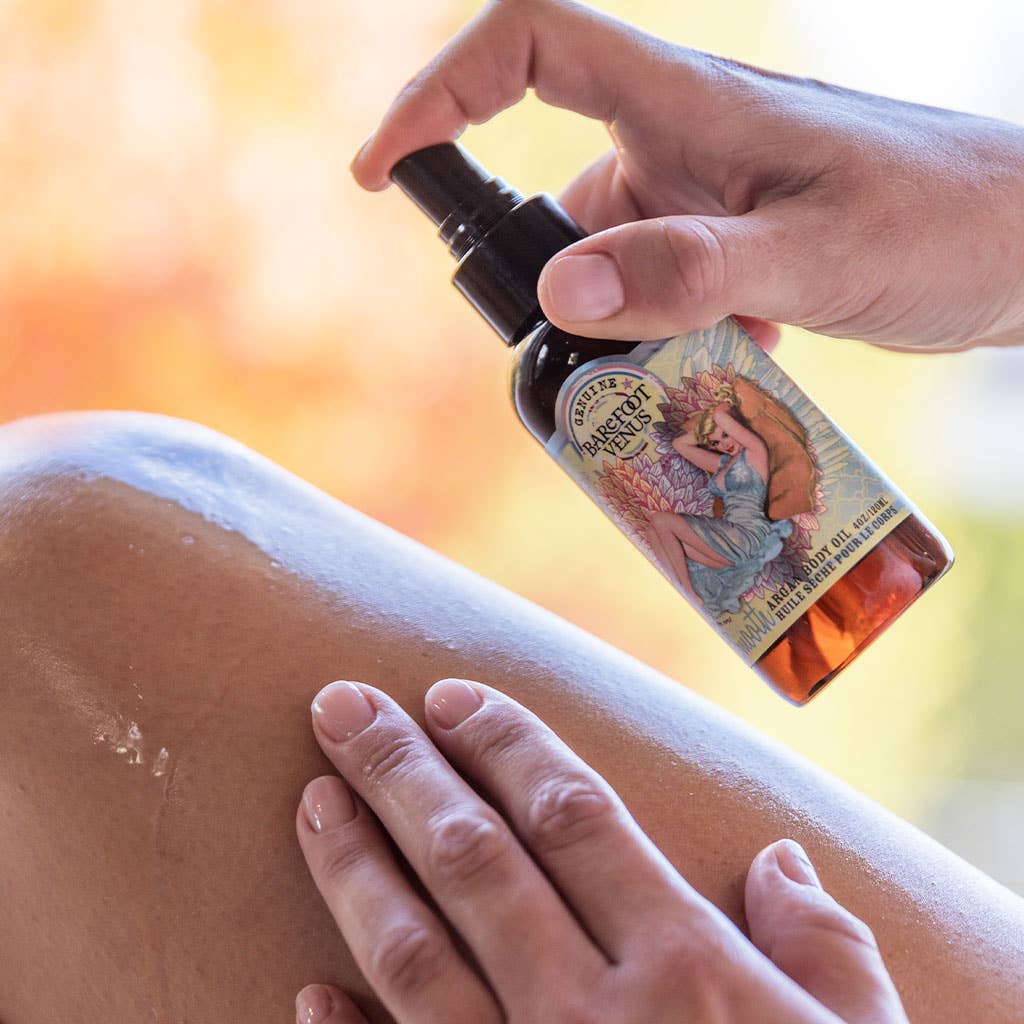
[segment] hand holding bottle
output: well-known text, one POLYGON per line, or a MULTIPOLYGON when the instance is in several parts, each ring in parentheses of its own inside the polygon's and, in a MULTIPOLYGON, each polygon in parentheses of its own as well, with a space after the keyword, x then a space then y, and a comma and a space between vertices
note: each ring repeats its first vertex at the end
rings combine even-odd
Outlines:
POLYGON ((733 312, 764 339, 752 317, 794 324, 826 335, 862 338, 888 347, 946 351, 982 345, 1024 343, 1024 130, 1000 121, 893 100, 757 69, 661 40, 568 0, 492 0, 404 89, 353 163, 354 176, 365 188, 384 189, 391 166, 415 149, 452 138, 517 102, 531 86, 542 100, 606 122, 614 148, 571 182, 561 202, 591 235, 551 259, 539 281, 539 296, 548 319, 569 332, 594 337, 652 339, 705 327, 733 312))
POLYGON ((911 129, 888 110, 888 101, 840 91, 826 104, 824 89, 661 43, 572 2, 507 0, 489 5, 400 96, 352 165, 358 181, 376 189, 390 177, 434 223, 458 266, 452 281, 514 352, 509 388, 520 420, 673 585, 783 697, 805 704, 950 567, 953 552, 910 502, 746 336, 768 348, 775 319, 881 341, 939 347, 1010 341, 1024 333, 1024 302, 1010 248, 1024 245, 1006 226, 1022 213, 1004 195, 1024 156, 1024 134, 994 122, 907 106, 911 129), (584 231, 550 195, 524 197, 447 138, 520 99, 528 83, 548 100, 606 121, 616 148, 571 184, 565 199, 584 231), (973 202, 974 279, 967 282, 945 220, 897 245, 880 224, 917 228, 926 203, 952 208, 954 195, 973 202), (969 135, 976 165, 1004 189, 969 191, 969 135), (698 414, 703 417, 697 446, 667 446, 698 414), (719 456, 744 449, 747 463, 718 479, 719 456), (1002 254, 977 245, 985 224, 1008 240, 1002 254), (961 133, 959 164, 938 139, 948 126, 961 133), (744 394, 737 419, 714 406, 735 398, 744 394), (745 317, 741 332, 728 313, 745 317))

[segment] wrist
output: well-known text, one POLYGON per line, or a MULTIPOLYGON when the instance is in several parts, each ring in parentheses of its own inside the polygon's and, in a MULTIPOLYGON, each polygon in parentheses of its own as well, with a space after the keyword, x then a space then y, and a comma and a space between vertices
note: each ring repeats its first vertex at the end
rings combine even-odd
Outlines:
POLYGON ((984 299, 988 304, 979 334, 972 342, 972 346, 997 344, 1008 345, 1024 343, 1024 128, 993 119, 981 119, 984 123, 972 170, 978 187, 971 191, 976 201, 976 210, 967 214, 968 218, 976 218, 977 231, 973 225, 971 231, 988 251, 987 260, 995 287, 991 290, 980 282, 984 299))

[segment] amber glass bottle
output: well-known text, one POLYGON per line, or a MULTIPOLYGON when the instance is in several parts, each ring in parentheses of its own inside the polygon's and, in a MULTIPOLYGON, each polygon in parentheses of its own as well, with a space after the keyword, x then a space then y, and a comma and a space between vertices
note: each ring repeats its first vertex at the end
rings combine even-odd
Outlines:
POLYGON ((535 293, 540 271, 554 253, 586 235, 554 200, 543 194, 527 199, 487 172, 454 143, 420 149, 397 164, 390 176, 440 228, 439 234, 459 263, 452 281, 514 351, 511 375, 512 403, 525 426, 679 590, 780 695, 798 706, 809 700, 951 566, 953 553, 941 536, 729 318, 708 331, 655 343, 588 339, 563 332, 545 320, 535 293))

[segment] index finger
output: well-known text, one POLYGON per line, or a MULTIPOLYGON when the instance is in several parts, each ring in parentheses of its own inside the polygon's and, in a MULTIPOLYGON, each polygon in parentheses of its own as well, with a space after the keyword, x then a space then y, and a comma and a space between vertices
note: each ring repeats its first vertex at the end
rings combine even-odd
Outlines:
POLYGON ((520 845, 506 823, 456 772, 410 717, 384 692, 366 684, 336 682, 321 690, 314 702, 314 726, 320 745, 351 786, 370 806, 446 917, 465 940, 501 1000, 512 999, 526 978, 540 979, 551 966, 550 951, 555 948, 589 971, 605 962, 544 875, 520 845))
POLYGON ((518 102, 532 86, 542 101, 612 124, 623 88, 644 80, 646 67, 656 60, 655 48, 666 44, 615 18, 566 0, 491 0, 397 96, 379 126, 352 163, 351 170, 360 186, 374 191, 388 187, 390 170, 402 157, 425 146, 455 140, 470 123, 479 124, 518 102))
POLYGON ((637 823, 613 788, 530 710, 493 688, 475 681, 442 680, 426 694, 427 726, 439 749, 505 816, 588 931, 613 962, 623 962, 632 952, 642 959, 668 934, 682 929, 705 938, 718 927, 717 912, 687 883, 637 823))

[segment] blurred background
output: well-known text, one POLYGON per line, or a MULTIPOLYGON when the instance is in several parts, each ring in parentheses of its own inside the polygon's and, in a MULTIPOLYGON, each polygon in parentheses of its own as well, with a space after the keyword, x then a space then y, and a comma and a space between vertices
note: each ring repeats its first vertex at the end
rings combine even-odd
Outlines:
MULTIPOLYGON (((110 408, 145 410, 191 419, 231 435, 339 498, 606 639, 719 703, 920 826, 1008 885, 1024 893, 1024 712, 1018 644, 1024 604, 1024 350, 923 357, 891 354, 786 328, 776 358, 947 535, 958 555, 955 569, 810 707, 796 711, 774 696, 703 623, 519 426, 506 395, 507 350, 448 283, 453 267, 428 222, 395 190, 365 194, 350 180, 347 164, 398 90, 480 6, 467 0, 0 0, 0 420, 55 410, 110 408)), ((666 4, 660 0, 610 0, 594 5, 655 34, 749 63, 906 99, 1024 122, 1024 7, 991 0, 936 6, 923 0, 726 0, 722 3, 666 4)), ((524 191, 559 191, 610 143, 603 127, 530 98, 461 140, 487 167, 524 191)))

